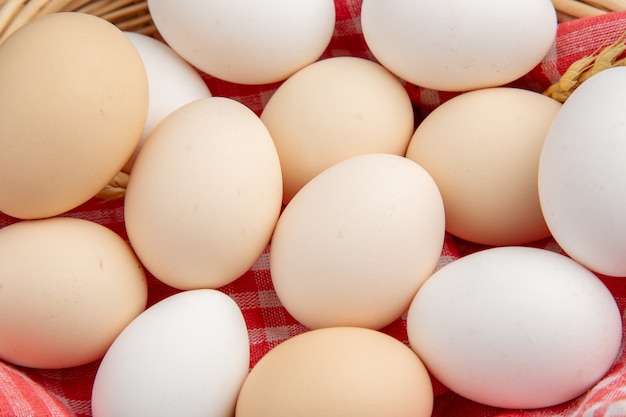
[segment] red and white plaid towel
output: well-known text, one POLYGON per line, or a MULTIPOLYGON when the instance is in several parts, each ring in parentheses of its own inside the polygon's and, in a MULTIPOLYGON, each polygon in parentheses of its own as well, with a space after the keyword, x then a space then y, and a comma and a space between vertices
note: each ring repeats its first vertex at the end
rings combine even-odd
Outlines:
MULTIPOLYGON (((84 417, 91 416, 90 404, 91 390, 98 363, 68 369, 46 370, 21 368, 0 362, 0 416, 69 416, 84 417)), ((476 416, 539 417, 574 416, 579 417, 626 416, 626 355, 622 354, 618 361, 602 381, 580 398, 559 406, 538 410, 525 411, 505 410, 479 405, 458 396, 434 380, 436 398, 433 417, 476 416)), ((241 308, 248 325, 251 344, 251 367, 273 347, 286 339, 307 330, 284 311, 273 290, 269 272, 268 254, 266 250, 250 271, 233 283, 221 289, 235 300, 241 308)), ((542 91, 557 80, 572 62, 595 51, 599 47, 612 42, 626 30, 626 12, 566 22, 559 26, 556 43, 542 63, 527 75, 513 85, 536 91, 542 91)), ((359 19, 361 0, 336 0, 337 20, 335 35, 324 57, 347 55, 373 59, 362 37, 359 19)), ((244 86, 227 83, 208 76, 203 76, 215 96, 227 96, 238 100, 259 114, 278 84, 262 86, 244 86)), ((126 238, 123 215, 123 200, 104 203, 92 200, 65 215, 92 220, 104 225, 126 238)), ((407 89, 415 105, 424 115, 456 94, 438 92, 408 85, 407 89)), ((481 248, 447 235, 440 262, 440 266, 481 248)), ((626 304, 626 279, 601 277, 614 295, 623 313, 626 304)), ((177 292, 149 276, 149 305, 177 292)), ((407 339, 404 319, 400 319, 382 330, 406 343, 407 339)), ((535 242, 534 246, 556 251, 561 251, 552 239, 535 242)), ((0 228, 17 221, 0 214, 0 228)))

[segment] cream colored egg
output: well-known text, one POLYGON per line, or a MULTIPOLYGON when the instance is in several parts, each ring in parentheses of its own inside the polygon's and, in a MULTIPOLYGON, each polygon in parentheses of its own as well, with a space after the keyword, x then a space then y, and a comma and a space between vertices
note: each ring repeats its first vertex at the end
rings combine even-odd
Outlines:
POLYGON ((273 284, 280 301, 292 316, 309 328, 337 326, 357 326, 379 329, 400 317, 405 311, 420 285, 432 274, 440 257, 444 236, 444 212, 440 194, 430 175, 419 165, 401 156, 386 154, 366 154, 347 159, 325 170, 301 189, 285 208, 276 226, 270 249, 270 268, 273 284))
POLYGON ((138 256, 148 270, 160 280, 178 289, 216 288, 235 280, 249 269, 266 248, 281 209, 282 187, 280 165, 274 144, 265 126, 251 110, 235 100, 219 97, 211 97, 194 101, 173 112, 155 127, 145 142, 133 168, 126 194, 125 207, 125 221, 130 241, 138 256))
POLYGON ((60 368, 77 366, 100 359, 120 332, 145 309, 147 298, 147 286, 143 269, 126 241, 109 229, 96 223, 76 218, 55 217, 47 219, 21 221, 0 230, 0 335, 0 358, 17 365, 39 368, 60 368))
POLYGON ((236 406, 235 417, 258 417, 262 416, 283 417, 318 417, 322 416, 337 417, 430 417, 433 406, 433 392, 430 378, 422 362, 406 345, 386 334, 369 329, 345 327, 333 327, 305 332, 283 342, 267 353, 254 367, 244 382, 236 406))
POLYGON ((280 157, 284 184, 284 201, 288 202, 302 186, 320 172, 334 164, 350 157, 367 153, 388 153, 403 156, 414 129, 414 113, 408 94, 398 79, 377 63, 364 59, 352 57, 337 57, 319 61, 299 71, 282 84, 269 100, 262 113, 261 118, 268 128, 276 145, 280 157))
POLYGON ((121 169, 137 145, 146 119, 148 104, 148 89, 146 73, 140 56, 132 44, 117 27, 103 19, 85 13, 55 13, 35 20, 13 33, 0 47, 0 211, 11 216, 25 219, 49 217, 68 211, 96 195, 121 169))
POLYGON ((417 128, 411 140, 406 156, 423 166, 433 177, 441 191, 446 212, 446 228, 449 233, 466 240, 483 244, 496 245, 523 244, 550 236, 540 205, 538 187, 538 168, 541 149, 553 119, 561 108, 560 103, 541 94, 525 90, 501 87, 474 91, 462 94, 444 103, 427 116, 417 128))

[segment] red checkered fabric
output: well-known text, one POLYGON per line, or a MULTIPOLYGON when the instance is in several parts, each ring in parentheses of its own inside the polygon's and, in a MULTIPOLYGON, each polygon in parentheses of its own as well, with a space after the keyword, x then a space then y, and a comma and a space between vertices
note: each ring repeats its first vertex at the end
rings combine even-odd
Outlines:
MULTIPOLYGON (((90 404, 91 390, 98 363, 68 369, 50 370, 20 368, 0 362, 0 416, 67 416, 86 417, 91 415, 90 404)), ((575 416, 579 417, 626 416, 626 357, 623 353, 605 378, 586 394, 565 404, 547 409, 526 411, 505 410, 479 405, 458 396, 436 381, 434 385, 436 397, 433 417, 465 416, 538 417, 575 416)), ((251 269, 239 279, 221 290, 230 295, 240 306, 248 325, 251 345, 251 367, 273 347, 286 339, 307 330, 285 311, 273 290, 269 270, 268 253, 267 249, 251 269)), ((514 85, 540 92, 557 79, 574 60, 594 52, 598 47, 611 42, 626 30, 626 12, 568 22, 560 25, 556 42, 543 62, 514 85)), ((361 34, 359 17, 361 0, 336 0, 337 20, 335 35, 323 57, 350 55, 372 59, 361 34)), ((214 95, 231 97, 240 101, 259 114, 278 84, 262 86, 244 86, 228 83, 203 75, 214 95)), ((123 214, 123 201, 102 202, 93 200, 64 215, 88 219, 105 225, 126 239, 123 214)), ((417 109, 425 114, 456 94, 433 91, 406 84, 406 87, 417 109)), ((440 262, 441 266, 481 248, 447 235, 440 262)), ((601 277, 614 295, 623 313, 626 303, 626 281, 620 278, 601 277)), ((177 292, 149 276, 149 305, 177 292)), ((406 343, 407 339, 405 319, 401 318, 382 330, 406 343)), ((558 246, 551 238, 532 244, 549 250, 560 251, 558 246)), ((0 214, 0 228, 12 223, 15 219, 0 214)))

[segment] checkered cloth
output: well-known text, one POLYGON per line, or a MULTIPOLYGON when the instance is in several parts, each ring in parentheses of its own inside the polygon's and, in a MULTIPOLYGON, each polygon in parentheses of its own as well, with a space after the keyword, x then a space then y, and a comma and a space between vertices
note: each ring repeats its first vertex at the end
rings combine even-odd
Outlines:
MULTIPOLYGON (((0 416, 69 416, 84 417, 91 416, 90 403, 91 390, 98 362, 70 369, 46 370, 22 368, 0 362, 0 416)), ((565 404, 547 409, 526 411, 505 410, 479 405, 458 396, 434 380, 435 397, 434 417, 465 416, 533 417, 572 416, 588 417, 605 416, 626 416, 626 356, 622 354, 617 362, 603 380, 583 396, 565 404)), ((285 311, 272 289, 267 250, 249 271, 236 281, 221 289, 238 303, 247 322, 251 345, 251 366, 255 365, 262 356, 279 343, 306 330, 285 311)), ((573 61, 594 52, 598 47, 613 41, 626 30, 626 12, 566 22, 560 25, 556 42, 542 63, 526 76, 512 84, 536 91, 542 91, 557 80, 573 61)), ((361 34, 359 17, 361 0, 337 0, 337 22, 335 36, 323 57, 349 55, 372 59, 361 34)), ((262 86, 244 86, 231 84, 203 75, 213 94, 237 99, 259 114, 278 84, 262 86)), ((123 200, 104 202, 92 200, 65 215, 91 220, 103 224, 127 239, 123 216, 123 200)), ((433 91, 406 84, 406 88, 418 110, 424 115, 456 94, 433 91)), ((482 248, 447 235, 439 266, 482 248)), ((613 293, 623 313, 626 303, 626 282, 621 278, 601 277, 613 293)), ((149 285, 149 305, 177 292, 148 275, 149 285)), ((401 318, 382 330, 406 343, 407 339, 405 318, 401 318)), ((551 238, 533 244, 533 246, 561 252, 558 246, 551 238)), ((13 223, 15 219, 0 215, 0 227, 13 223)))

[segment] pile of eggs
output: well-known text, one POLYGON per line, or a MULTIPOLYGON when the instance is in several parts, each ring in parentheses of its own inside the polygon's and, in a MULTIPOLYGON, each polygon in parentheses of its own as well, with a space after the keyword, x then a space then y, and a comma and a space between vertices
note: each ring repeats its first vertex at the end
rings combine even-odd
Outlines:
POLYGON ((605 375, 620 352, 623 322, 615 300, 597 275, 626 276, 626 224, 619 209, 624 206, 624 144, 620 140, 626 103, 624 67, 605 70, 582 84, 563 105, 537 92, 505 87, 534 68, 550 50, 556 34, 556 15, 550 0, 468 2, 363 0, 360 16, 364 38, 375 60, 348 56, 319 59, 335 32, 335 1, 315 0, 233 3, 150 0, 150 13, 164 41, 120 30, 96 16, 59 12, 30 22, 0 45, 0 211, 18 220, 0 231, 0 358, 16 365, 39 368, 73 367, 102 359, 93 388, 92 415, 279 416, 430 416, 433 405, 432 376, 465 398, 499 408, 540 408, 562 403, 581 395, 605 375), (249 332, 236 302, 219 290, 249 270, 268 246, 272 282, 280 302, 294 318, 310 330, 278 344, 250 370, 249 332), (62 215, 92 198, 121 171, 129 174, 123 214, 128 240, 92 221, 62 215), (213 96, 197 70, 229 82, 250 85, 280 83, 259 114, 232 98, 213 96), (417 122, 405 83, 458 94, 417 122), (488 248, 441 266, 440 259, 446 233, 488 248), (146 270, 179 292, 147 308, 146 270), (379 330, 405 315, 410 347, 379 330), (569 256, 532 247, 532 242, 552 236, 569 256))

